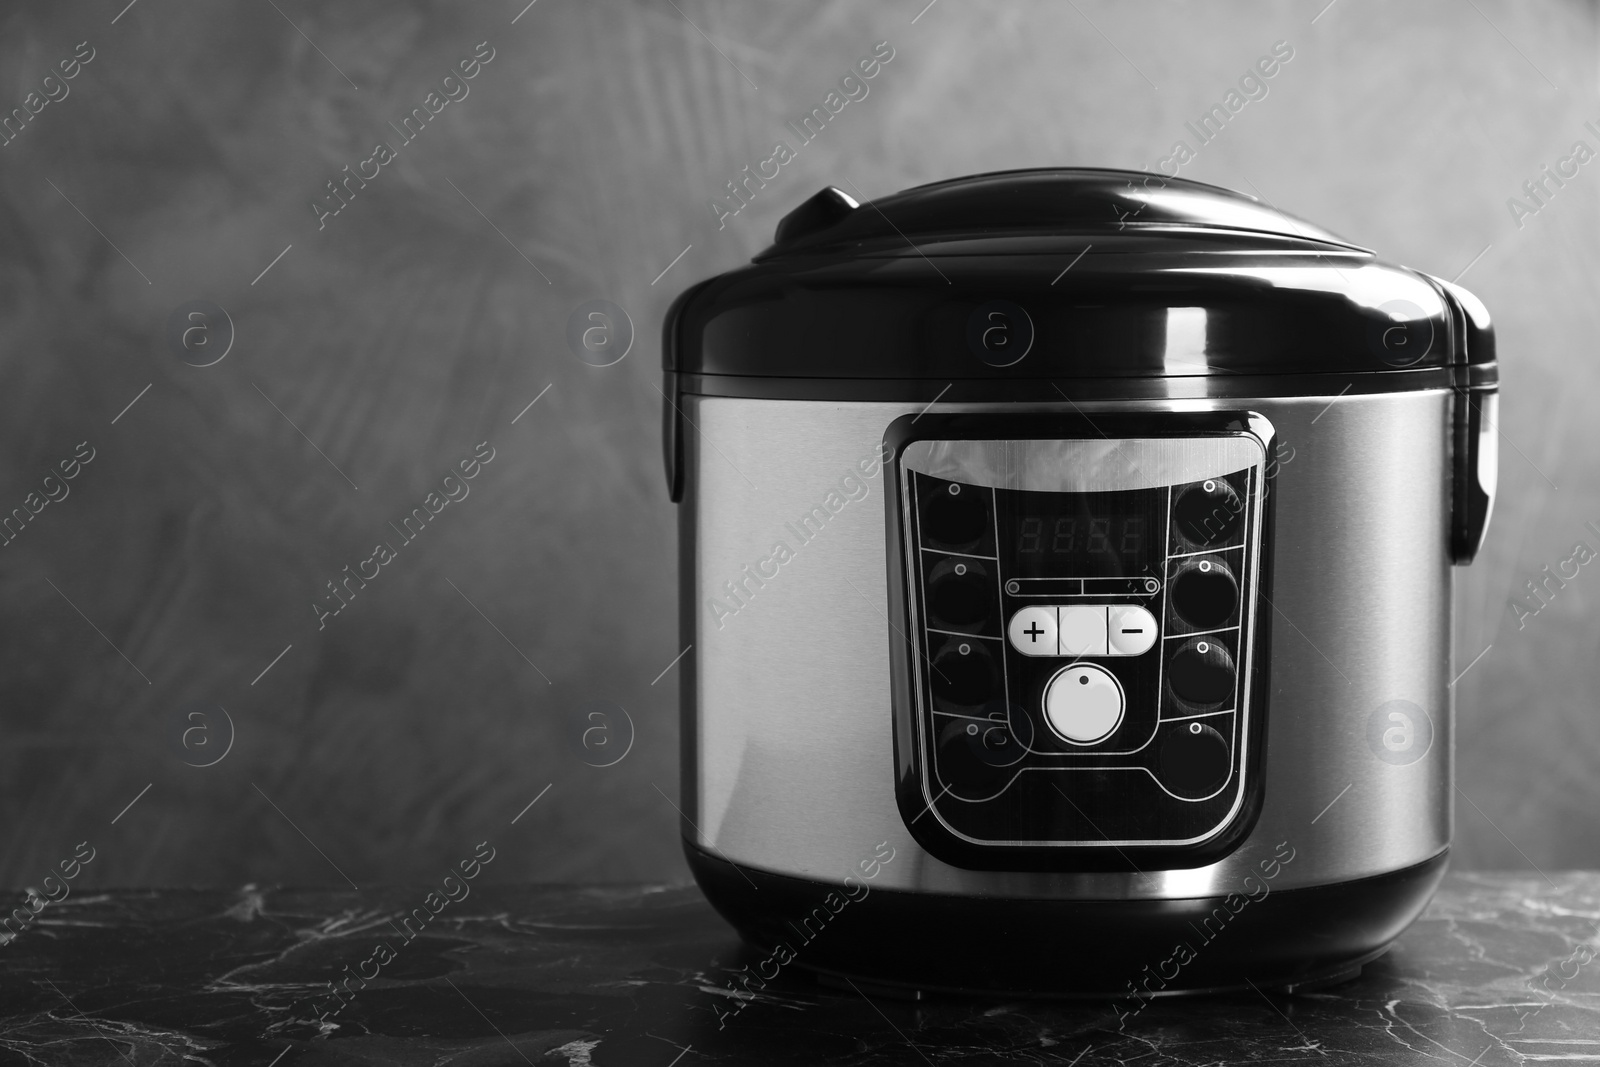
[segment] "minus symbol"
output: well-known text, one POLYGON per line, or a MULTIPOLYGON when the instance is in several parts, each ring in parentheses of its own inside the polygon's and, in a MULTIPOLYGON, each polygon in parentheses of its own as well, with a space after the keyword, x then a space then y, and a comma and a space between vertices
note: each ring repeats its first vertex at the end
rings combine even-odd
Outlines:
POLYGON ((1125 628, 1120 631, 1125 634, 1136 633, 1144 633, 1143 629, 1127 629, 1125 628))

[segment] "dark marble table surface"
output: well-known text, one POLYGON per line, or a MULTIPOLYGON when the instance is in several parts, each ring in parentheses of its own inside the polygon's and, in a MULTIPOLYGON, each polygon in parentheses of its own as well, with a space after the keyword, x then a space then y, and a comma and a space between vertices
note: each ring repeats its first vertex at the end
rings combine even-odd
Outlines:
POLYGON ((734 968, 751 959, 693 887, 478 887, 406 942, 394 921, 423 902, 426 891, 169 890, 79 894, 45 908, 21 935, 0 949, 0 1064, 381 1064, 693 1067, 698 1064, 1105 1064, 1430 1063, 1479 1064, 1600 1062, 1600 929, 1600 873, 1556 875, 1452 874, 1424 917, 1358 980, 1299 997, 1245 995, 1156 1001, 1119 1029, 1115 1014, 1100 1004, 937 1000, 914 1002, 824 988, 793 967, 719 1028, 719 1017, 738 1002, 729 987, 734 968), (328 992, 348 968, 378 974, 345 1003, 328 992))

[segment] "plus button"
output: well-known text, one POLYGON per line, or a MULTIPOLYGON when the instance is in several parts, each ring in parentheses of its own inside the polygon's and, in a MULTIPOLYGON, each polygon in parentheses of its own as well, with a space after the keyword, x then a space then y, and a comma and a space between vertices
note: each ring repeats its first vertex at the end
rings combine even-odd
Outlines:
POLYGON ((1030 605, 1015 612, 1007 623, 1006 636, 1009 646, 1022 655, 1032 657, 1052 657, 1058 654, 1058 608, 1053 605, 1030 605))

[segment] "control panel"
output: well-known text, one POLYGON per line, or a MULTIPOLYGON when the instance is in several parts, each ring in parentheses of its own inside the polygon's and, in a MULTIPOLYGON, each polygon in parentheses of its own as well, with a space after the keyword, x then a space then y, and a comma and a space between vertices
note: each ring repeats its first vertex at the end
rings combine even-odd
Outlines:
POLYGON ((897 743, 902 770, 900 805, 914 834, 938 857, 968 866, 1082 866, 1088 854, 1121 853, 1111 866, 1134 864, 1129 849, 1186 853, 1203 863, 1259 799, 1256 617, 1270 429, 1260 417, 1144 416, 1140 433, 1116 438, 1098 417, 1086 436, 1068 436, 1060 419, 1036 426, 1054 437, 988 436, 999 427, 1017 434, 1018 421, 956 415, 903 428, 893 472, 901 602, 897 743))

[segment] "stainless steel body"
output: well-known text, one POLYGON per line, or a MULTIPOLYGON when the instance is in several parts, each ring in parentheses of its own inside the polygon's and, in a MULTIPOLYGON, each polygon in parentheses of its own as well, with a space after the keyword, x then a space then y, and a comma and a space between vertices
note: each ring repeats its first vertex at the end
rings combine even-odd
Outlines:
POLYGON ((1189 898, 1230 893, 1285 841, 1296 855, 1273 882, 1275 889, 1332 884, 1404 868, 1434 857, 1449 845, 1451 826, 1450 561, 1445 548, 1449 502, 1449 390, 1374 394, 1014 405, 939 405, 935 411, 1151 412, 1213 409, 1259 411, 1278 433, 1264 805, 1258 822, 1238 850, 1209 867, 1140 873, 1038 873, 967 870, 934 859, 914 842, 895 803, 888 645, 884 483, 879 458, 885 427, 921 404, 683 397, 683 415, 698 430, 686 436, 681 565, 691 669, 685 673, 683 806, 695 845, 738 865, 825 883, 838 883, 885 840, 896 850, 874 885, 913 891, 1070 900, 1189 898), (1369 741, 1373 712, 1394 699, 1420 706, 1431 721, 1431 740, 1421 757, 1405 764, 1382 759, 1369 741))

